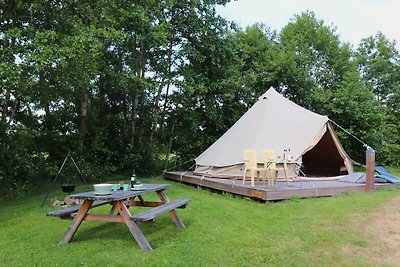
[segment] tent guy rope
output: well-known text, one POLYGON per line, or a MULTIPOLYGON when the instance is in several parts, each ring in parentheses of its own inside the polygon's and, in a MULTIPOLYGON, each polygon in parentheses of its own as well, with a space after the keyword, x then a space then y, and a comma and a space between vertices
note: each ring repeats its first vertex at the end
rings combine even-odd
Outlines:
POLYGON ((367 150, 371 150, 370 149, 374 150, 374 149, 360 139, 354 135, 338 124, 334 121, 330 119, 328 120, 331 122, 342 130, 350 136, 352 137, 363 145, 363 147, 367 149, 367 150))

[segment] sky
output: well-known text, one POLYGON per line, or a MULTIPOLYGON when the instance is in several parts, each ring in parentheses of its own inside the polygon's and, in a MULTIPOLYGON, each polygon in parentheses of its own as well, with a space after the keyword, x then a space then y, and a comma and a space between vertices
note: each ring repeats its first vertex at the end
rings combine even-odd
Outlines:
POLYGON ((262 22, 271 29, 279 32, 281 28, 288 24, 295 16, 306 10, 313 11, 318 19, 324 21, 324 25, 332 26, 336 26, 336 31, 342 41, 351 43, 356 48, 362 39, 374 35, 380 30, 391 41, 396 41, 396 47, 399 52, 400 48, 400 0, 318 0, 238 0, 228 3, 225 7, 221 6, 217 6, 217 13, 228 20, 237 22, 243 28, 258 22, 262 22))

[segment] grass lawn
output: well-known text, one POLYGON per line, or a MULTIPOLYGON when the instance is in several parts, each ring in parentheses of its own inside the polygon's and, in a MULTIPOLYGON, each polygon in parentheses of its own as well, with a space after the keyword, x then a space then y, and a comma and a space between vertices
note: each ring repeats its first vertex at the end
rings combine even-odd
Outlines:
MULTIPOLYGON (((71 243, 64 245, 57 244, 71 221, 45 216, 46 212, 53 209, 47 205, 40 209, 44 196, 36 196, 22 201, 3 203, 0 212, 0 261, 2 266, 199 266, 367 266, 372 265, 367 258, 346 253, 341 248, 350 246, 365 247, 376 246, 373 240, 369 240, 363 233, 362 227, 353 228, 354 215, 367 222, 369 218, 364 215, 381 207, 391 199, 400 194, 399 190, 379 190, 373 193, 363 193, 347 194, 340 196, 299 200, 295 199, 273 203, 262 204, 255 201, 234 197, 228 194, 218 194, 158 178, 141 179, 142 182, 169 183, 173 185, 167 189, 168 198, 189 197, 193 200, 186 209, 177 210, 187 228, 177 230, 167 215, 160 216, 154 224, 139 225, 155 251, 147 253, 142 252, 124 224, 92 222, 84 222, 77 232, 71 243)), ((51 198, 58 194, 62 199, 62 192, 56 192, 51 198)), ((109 206, 98 208, 108 211, 109 206)))
POLYGON ((387 166, 387 170, 395 176, 399 178, 400 176, 400 168, 388 167, 387 166))

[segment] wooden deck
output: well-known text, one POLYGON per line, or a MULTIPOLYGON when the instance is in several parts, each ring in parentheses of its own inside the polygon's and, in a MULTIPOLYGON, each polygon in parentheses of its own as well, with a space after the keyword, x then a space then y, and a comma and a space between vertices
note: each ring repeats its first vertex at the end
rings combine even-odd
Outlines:
MULTIPOLYGON (((195 175, 191 172, 164 172, 164 178, 180 182, 199 186, 223 192, 227 192, 263 201, 274 201, 286 199, 293 197, 298 197, 303 198, 339 195, 348 192, 358 192, 365 191, 365 184, 360 184, 341 182, 337 180, 320 181, 312 180, 303 180, 295 181, 288 183, 279 181, 275 186, 268 186, 263 181, 256 182, 254 187, 250 187, 250 181, 248 181, 243 185, 241 179, 222 179, 206 177, 195 175)), ((376 184, 375 188, 379 187, 400 188, 400 185, 392 184, 376 184)))

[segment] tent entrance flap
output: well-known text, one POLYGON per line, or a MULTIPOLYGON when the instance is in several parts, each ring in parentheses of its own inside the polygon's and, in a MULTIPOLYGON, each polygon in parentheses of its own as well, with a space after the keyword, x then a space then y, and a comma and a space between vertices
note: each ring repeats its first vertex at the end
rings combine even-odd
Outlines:
POLYGON ((305 153, 302 158, 305 172, 307 176, 331 176, 340 175, 348 172, 345 166, 344 161, 337 148, 333 139, 331 132, 328 129, 323 136, 317 144, 310 150, 305 153))

